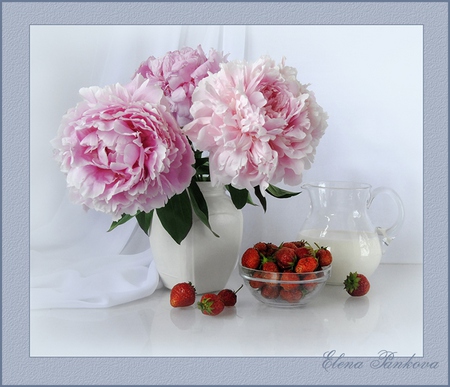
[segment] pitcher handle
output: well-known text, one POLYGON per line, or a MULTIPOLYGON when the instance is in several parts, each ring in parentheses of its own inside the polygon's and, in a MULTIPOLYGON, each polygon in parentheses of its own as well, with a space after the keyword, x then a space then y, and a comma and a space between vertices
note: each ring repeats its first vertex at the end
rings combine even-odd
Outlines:
POLYGON ((392 226, 388 228, 376 227, 376 230, 381 240, 385 246, 388 246, 395 237, 403 224, 404 218, 404 207, 401 199, 397 193, 392 189, 385 187, 378 187, 372 191, 370 198, 368 202, 368 209, 373 201, 378 195, 383 193, 388 195, 393 199, 397 206, 397 218, 395 222, 392 226))

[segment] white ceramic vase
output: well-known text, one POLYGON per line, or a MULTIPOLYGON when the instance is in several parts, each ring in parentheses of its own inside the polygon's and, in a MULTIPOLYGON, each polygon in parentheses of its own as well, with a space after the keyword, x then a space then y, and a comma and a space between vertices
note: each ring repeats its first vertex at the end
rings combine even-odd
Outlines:
POLYGON ((199 182, 198 184, 208 205, 209 217, 211 228, 219 237, 214 236, 210 230, 193 213, 193 225, 187 237, 179 245, 175 242, 163 227, 156 213, 153 218, 150 235, 150 244, 156 266, 164 286, 170 289, 179 282, 190 282, 195 286, 197 294, 217 291, 224 288, 237 262, 243 234, 243 217, 241 211, 236 208, 227 194, 224 187, 213 187, 210 182, 199 182))

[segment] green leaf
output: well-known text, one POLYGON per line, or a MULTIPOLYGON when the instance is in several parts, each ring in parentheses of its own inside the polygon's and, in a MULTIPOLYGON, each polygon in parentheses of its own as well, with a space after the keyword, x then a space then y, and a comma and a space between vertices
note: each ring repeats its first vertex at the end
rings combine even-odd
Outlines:
POLYGON ((209 175, 210 171, 209 169, 209 165, 205 164, 206 165, 201 165, 197 167, 196 168, 196 174, 199 175, 209 175))
POLYGON ((265 197, 262 194, 259 186, 256 186, 255 188, 254 186, 255 194, 259 200, 263 208, 264 212, 266 212, 267 208, 267 201, 265 197))
POLYGON ((200 181, 209 180, 209 177, 208 179, 210 173, 209 168, 209 157, 202 157, 203 153, 203 152, 199 150, 195 150, 194 152, 195 158, 195 162, 193 166, 196 171, 196 175, 195 180, 200 181))
POLYGON ((141 229, 148 235, 149 235, 149 228, 150 228, 153 217, 154 210, 149 211, 148 213, 144 212, 139 212, 136 216, 137 221, 141 229))
POLYGON ((134 217, 134 215, 123 214, 121 218, 117 221, 112 222, 112 223, 109 230, 107 231, 109 232, 113 230, 120 225, 121 225, 125 223, 134 217))
POLYGON ((252 206, 256 206, 258 205, 254 203, 252 198, 250 194, 251 193, 248 193, 247 202, 247 204, 254 205, 252 206))
POLYGON ((230 184, 229 184, 225 186, 228 191, 229 191, 231 199, 233 203, 237 209, 241 209, 248 203, 249 203, 249 198, 251 203, 250 204, 254 204, 252 203, 251 198, 247 189, 238 189, 234 187, 230 184))
POLYGON ((199 157, 201 158, 196 158, 195 161, 194 167, 196 168, 205 165, 207 165, 209 161, 209 157, 199 157))
POLYGON ((209 216, 207 204, 205 199, 201 191, 196 182, 192 179, 190 186, 188 187, 189 195, 191 201, 192 207, 195 213, 205 226, 207 226, 216 237, 220 236, 214 232, 211 227, 209 221, 209 216))
POLYGON ((184 190, 181 194, 175 195, 169 199, 165 206, 157 209, 156 212, 164 228, 179 245, 185 238, 189 232, 192 226, 192 209, 191 204, 187 190, 184 190))
POLYGON ((302 192, 293 192, 285 190, 282 189, 269 184, 269 186, 266 190, 266 192, 273 196, 277 198, 289 198, 297 195, 301 193, 302 192))

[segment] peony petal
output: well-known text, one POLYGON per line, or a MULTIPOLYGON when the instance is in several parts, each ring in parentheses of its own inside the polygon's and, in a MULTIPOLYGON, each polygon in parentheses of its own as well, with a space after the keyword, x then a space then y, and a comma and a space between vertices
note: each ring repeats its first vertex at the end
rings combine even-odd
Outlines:
POLYGON ((84 146, 95 147, 98 145, 98 138, 96 133, 94 132, 88 134, 80 141, 80 145, 84 146))
POLYGON ((311 162, 318 142, 326 127, 326 114, 316 102, 313 94, 296 80, 296 70, 285 66, 283 61, 278 67, 269 56, 263 56, 253 63, 235 61, 222 64, 219 71, 201 80, 192 96, 192 106, 190 110, 192 122, 184 127, 184 131, 189 137, 197 149, 210 152, 211 180, 215 183, 232 184, 237 188, 249 188, 259 186, 262 191, 272 182, 278 183, 285 177, 285 183, 298 182, 306 164, 311 162))
POLYGON ((181 103, 185 101, 186 99, 186 94, 185 90, 181 87, 177 87, 172 93, 171 98, 173 102, 177 103, 181 103))
POLYGON ((123 158, 124 163, 127 165, 133 166, 138 159, 140 155, 141 150, 136 144, 130 143, 125 146, 123 158))
POLYGON ((148 212, 163 205, 170 197, 187 189, 195 172, 192 166, 194 162, 194 155, 186 136, 182 132, 175 119, 168 109, 169 105, 160 88, 138 77, 125 86, 118 84, 101 89, 96 87, 83 89, 81 93, 87 97, 64 116, 58 131, 57 138, 51 141, 55 151, 55 158, 60 165, 61 170, 67 174, 67 183, 70 190, 70 197, 76 202, 90 208, 112 214, 115 219, 124 213, 135 215, 138 210, 148 212))

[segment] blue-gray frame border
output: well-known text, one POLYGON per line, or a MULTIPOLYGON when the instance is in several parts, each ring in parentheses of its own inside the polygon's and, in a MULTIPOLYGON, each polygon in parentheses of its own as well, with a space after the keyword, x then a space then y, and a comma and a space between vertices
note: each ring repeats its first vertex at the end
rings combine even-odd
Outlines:
MULTIPOLYGON (((344 3, 322 2, 164 2, 72 2, 2 2, 2 361, 2 385, 66 385, 75 384, 132 385, 155 384, 163 385, 188 384, 348 384, 355 379, 364 384, 448 384, 448 267, 445 259, 445 270, 434 261, 448 249, 448 2, 348 2, 344 3), (323 370, 323 358, 52 358, 29 358, 29 232, 29 26, 48 24, 275 24, 342 24, 423 25, 424 31, 424 298, 424 351, 423 362, 439 362, 439 368, 382 370, 369 368, 355 369, 323 370), (254 367, 265 367, 264 379, 255 378, 254 367), (204 367, 217 369, 212 379, 203 373, 204 367), (434 281, 445 284, 439 293, 434 288, 434 281), (297 370, 287 373, 280 370, 297 370)), ((369 359, 348 359, 368 363, 369 359)))

